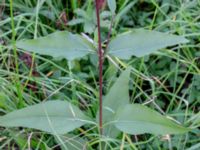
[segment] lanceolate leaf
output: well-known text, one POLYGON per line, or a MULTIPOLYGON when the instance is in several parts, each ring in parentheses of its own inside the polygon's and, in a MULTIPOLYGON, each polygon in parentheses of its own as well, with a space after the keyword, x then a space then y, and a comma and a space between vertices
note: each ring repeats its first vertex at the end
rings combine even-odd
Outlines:
POLYGON ((90 43, 85 39, 79 35, 70 33, 71 32, 63 31, 59 31, 57 32, 56 32, 47 36, 36 39, 26 40, 17 42, 17 47, 25 50, 28 51, 44 55, 47 55, 58 58, 65 58, 69 60, 71 60, 82 57, 88 54, 89 53, 94 52, 94 48, 92 44, 90 43))
POLYGON ((179 36, 163 33, 155 31, 151 31, 142 29, 136 29, 132 31, 122 34, 111 40, 110 44, 108 46, 108 50, 111 55, 118 57, 122 59, 128 59, 132 56, 136 56, 139 57, 147 55, 152 53, 162 48, 164 48, 168 46, 172 46, 177 44, 184 43, 188 42, 188 40, 181 36, 179 36))
POLYGON ((108 6, 112 13, 115 14, 116 8, 116 0, 107 0, 108 6))
POLYGON ((162 115, 155 111, 145 106, 138 104, 129 104, 125 106, 123 106, 119 109, 117 113, 116 118, 115 126, 120 130, 126 133, 133 134, 138 134, 149 133, 157 135, 174 134, 179 134, 184 133, 190 131, 190 129, 183 127, 180 125, 162 115))
MULTIPOLYGON (((120 76, 111 88, 109 92, 105 97, 103 100, 103 115, 104 131, 105 133, 103 134, 112 137, 113 137, 117 136, 118 132, 113 125, 109 125, 109 123, 113 120, 117 110, 121 107, 129 103, 129 92, 128 94, 129 88, 129 84, 130 74, 131 68, 127 68, 120 76)), ((97 116, 98 118, 98 115, 97 116)))
POLYGON ((87 123, 91 123, 87 117, 75 106, 66 101, 62 101, 56 100, 58 101, 50 101, 39 104, 18 110, 12 112, 0 117, 0 126, 9 127, 23 127, 32 128, 48 132, 54 134, 64 134, 75 129, 76 128, 81 126, 87 123))

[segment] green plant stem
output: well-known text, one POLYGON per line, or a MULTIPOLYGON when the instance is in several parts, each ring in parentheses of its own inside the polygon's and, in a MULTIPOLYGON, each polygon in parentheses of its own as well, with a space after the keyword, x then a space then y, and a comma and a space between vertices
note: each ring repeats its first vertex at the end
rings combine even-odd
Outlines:
POLYGON ((19 102, 18 103, 19 107, 22 107, 23 105, 23 100, 22 93, 21 89, 22 89, 19 77, 19 71, 18 58, 16 45, 15 36, 16 38, 15 26, 14 22, 13 7, 13 0, 10 0, 10 13, 11 19, 12 35, 12 45, 14 52, 15 63, 16 79, 16 85, 17 93, 19 98, 19 102))
POLYGON ((99 0, 95 0, 96 8, 97 25, 98 31, 98 47, 99 63, 99 124, 100 132, 101 136, 103 133, 102 118, 103 120, 102 111, 102 96, 103 80, 103 53, 101 43, 101 37, 100 22, 100 2, 99 0))

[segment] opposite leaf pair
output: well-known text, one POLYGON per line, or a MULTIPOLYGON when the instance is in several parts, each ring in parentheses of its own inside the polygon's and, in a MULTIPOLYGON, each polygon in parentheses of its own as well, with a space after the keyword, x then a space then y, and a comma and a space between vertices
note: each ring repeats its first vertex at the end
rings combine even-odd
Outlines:
MULTIPOLYGON (((126 133, 135 134, 149 133, 156 134, 174 134, 183 133, 188 131, 191 129, 185 128, 171 120, 163 116, 151 109, 139 104, 129 104, 128 87, 129 78, 130 72, 130 68, 126 69, 112 87, 104 100, 104 105, 103 103, 104 111, 104 135, 112 137, 116 136, 119 132, 115 129, 118 129, 126 133)), ((0 117, 0 126, 9 127, 24 127, 36 129, 47 132, 53 134, 65 134, 85 124, 97 125, 93 119, 88 117, 77 107, 70 103, 66 101, 55 100, 53 101, 43 102, 39 104, 11 112, 4 116, 0 117)))
MULTIPOLYGON (((132 56, 142 57, 142 56, 150 54, 158 50, 167 46, 171 46, 176 44, 185 43, 189 41, 183 37, 159 32, 155 31, 151 31, 142 29, 136 29, 122 34, 121 34, 111 40, 106 51, 110 55, 123 59, 128 59, 132 56)), ((96 52, 95 44, 91 43, 86 39, 80 35, 71 33, 67 31, 59 31, 45 37, 37 38, 39 39, 21 41, 17 42, 17 47, 31 52, 38 53, 44 55, 49 55, 56 58, 65 58, 69 60, 73 60, 77 58, 80 58, 88 54, 96 52)))

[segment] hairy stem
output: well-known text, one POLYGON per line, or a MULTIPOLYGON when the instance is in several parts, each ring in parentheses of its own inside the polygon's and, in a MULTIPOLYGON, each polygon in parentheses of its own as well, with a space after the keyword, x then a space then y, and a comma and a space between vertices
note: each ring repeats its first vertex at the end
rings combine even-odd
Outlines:
POLYGON ((103 123, 102 118, 103 120, 102 111, 102 96, 103 80, 103 53, 101 43, 101 37, 100 22, 100 0, 95 0, 96 8, 97 25, 98 31, 98 48, 99 64, 99 123, 100 133, 102 136, 103 132, 103 128, 102 123, 103 125, 102 121, 103 123))

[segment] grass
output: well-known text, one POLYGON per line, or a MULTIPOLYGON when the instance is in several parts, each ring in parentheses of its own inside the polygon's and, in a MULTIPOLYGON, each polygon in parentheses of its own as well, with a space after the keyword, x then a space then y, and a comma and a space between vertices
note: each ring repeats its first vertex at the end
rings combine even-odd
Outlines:
MULTIPOLYGON (((91 0, 85 1, 78 1, 74 0, 68 1, 54 1, 48 0, 44 1, 18 0, 8 1, 4 0, 0 0, 0 76, 0 110, 2 115, 17 109, 51 99, 59 99, 71 101, 75 104, 80 106, 83 110, 87 110, 88 115, 95 117, 95 113, 98 107, 98 83, 97 56, 89 56, 81 60, 74 61, 69 63, 64 60, 58 61, 46 56, 40 56, 36 54, 28 54, 16 51, 15 42, 21 39, 35 38, 49 34, 57 30, 69 30, 75 32, 84 32, 84 24, 79 24, 75 26, 67 26, 60 16, 61 12, 65 12, 69 21, 77 16, 74 12, 78 8, 89 12, 93 6, 91 0)), ((120 71, 121 66, 125 67, 129 65, 133 68, 130 87, 130 96, 132 102, 142 103, 154 108, 161 113, 174 118, 186 125, 189 124, 188 119, 199 112, 200 106, 200 65, 199 58, 200 54, 198 51, 200 47, 200 2, 197 0, 188 1, 180 0, 162 0, 158 1, 154 0, 147 1, 137 0, 133 3, 131 0, 121 1, 117 1, 118 23, 114 24, 112 34, 115 35, 130 28, 135 28, 142 27, 147 29, 173 33, 186 36, 190 40, 190 44, 165 49, 161 50, 156 54, 140 58, 133 58, 128 61, 124 61, 110 57, 106 59, 104 67, 104 89, 103 94, 107 93, 120 71)), ((80 128, 65 136, 54 136, 38 131, 27 129, 18 129, 0 128, 0 149, 34 149, 38 150, 42 149, 65 149, 70 144, 78 149, 85 144, 80 138, 89 140, 87 149, 100 149, 97 146, 99 142, 104 142, 108 149, 125 149, 129 150, 134 149, 175 149, 179 150, 188 149, 199 149, 200 138, 199 129, 194 130, 188 134, 172 136, 155 136, 146 134, 144 135, 134 136, 123 134, 116 139, 106 138, 101 138, 98 133, 97 129, 80 128)), ((103 38, 109 29, 103 27, 103 38)), ((96 34, 90 34, 88 35, 96 40, 96 34)))

